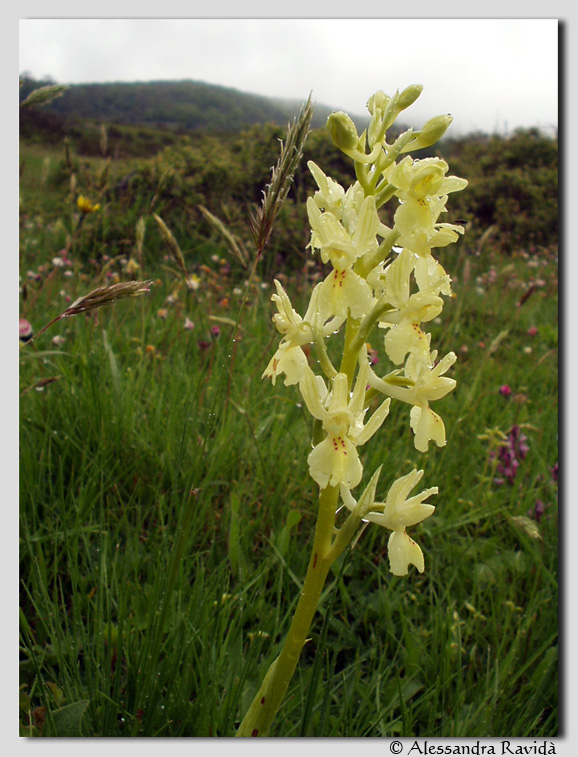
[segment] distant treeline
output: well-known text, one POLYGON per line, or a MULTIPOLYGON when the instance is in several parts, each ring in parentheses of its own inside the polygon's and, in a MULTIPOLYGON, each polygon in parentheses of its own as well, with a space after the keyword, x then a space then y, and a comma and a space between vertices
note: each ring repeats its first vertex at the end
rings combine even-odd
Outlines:
MULTIPOLYGON (((282 112, 272 101, 219 87, 191 82, 142 84, 76 85, 45 107, 22 109, 20 116, 20 138, 41 146, 62 147, 65 135, 75 157, 105 157, 120 161, 116 170, 124 171, 122 160, 131 157, 130 178, 119 176, 120 185, 128 185, 122 203, 136 215, 145 211, 154 195, 170 224, 202 229, 203 221, 196 209, 201 204, 219 216, 224 213, 234 230, 241 233, 246 217, 246 204, 259 202, 279 153, 279 141, 285 138, 287 122, 299 111, 300 102, 282 112), (182 123, 205 124, 196 128, 174 128, 180 102, 182 123), (103 150, 103 133, 107 142, 103 150)), ((556 246, 558 242, 558 140, 541 133, 538 129, 521 129, 507 136, 477 134, 456 138, 445 138, 434 146, 416 152, 415 158, 438 156, 448 160, 452 173, 468 179, 468 190, 449 197, 447 213, 439 221, 467 221, 466 244, 473 245, 490 226, 494 244, 507 253, 525 246, 556 246)), ((308 225, 303 203, 314 186, 306 164, 311 159, 346 188, 354 179, 350 162, 335 148, 325 128, 312 128, 282 217, 279 237, 285 249, 304 249, 303 229, 308 225)), ((52 187, 69 187, 67 165, 63 159, 51 177, 52 187)), ((45 82, 26 81, 21 88, 21 98, 45 82)), ((324 126, 329 110, 317 108, 316 125, 324 126)))

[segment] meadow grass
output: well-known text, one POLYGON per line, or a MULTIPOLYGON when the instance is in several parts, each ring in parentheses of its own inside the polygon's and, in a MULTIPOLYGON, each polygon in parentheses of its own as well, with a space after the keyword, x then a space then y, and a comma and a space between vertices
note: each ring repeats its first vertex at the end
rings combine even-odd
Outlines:
MULTIPOLYGON (((24 736, 233 736, 287 630, 307 567, 317 504, 306 463, 311 429, 295 389, 260 379, 278 338, 271 320, 272 282, 258 270, 251 282, 217 241, 196 268, 199 289, 188 289, 159 242, 146 237, 146 257, 139 275, 155 282, 149 295, 60 321, 20 352, 20 543, 21 631, 20 733, 24 736)), ((365 478, 383 462, 383 487, 413 467, 425 468, 424 485, 439 485, 435 515, 415 528, 426 557, 426 573, 397 578, 389 572, 386 538, 380 529, 367 529, 331 571, 316 620, 272 732, 277 736, 551 737, 558 735, 557 402, 557 259, 554 250, 519 250, 509 258, 467 239, 439 256, 455 283, 441 323, 433 325, 432 345, 458 353, 456 391, 438 403, 449 436, 447 446, 422 455, 414 449, 407 408, 393 404, 388 421, 368 449, 365 478), (523 430, 529 449, 511 482, 498 483, 497 440, 515 425, 523 430)), ((23 314, 37 331, 75 300, 113 275, 126 278, 122 256, 62 267, 50 263, 65 238, 66 224, 44 222, 50 198, 40 200, 33 181, 22 186, 21 261, 23 314)), ((287 273, 284 283, 297 308, 307 296, 314 268, 287 273)), ((95 215, 86 220, 86 243, 99 248, 88 224, 115 224, 118 208, 111 204, 105 221, 95 215)), ((374 343, 380 361, 386 361, 382 344, 374 343)))

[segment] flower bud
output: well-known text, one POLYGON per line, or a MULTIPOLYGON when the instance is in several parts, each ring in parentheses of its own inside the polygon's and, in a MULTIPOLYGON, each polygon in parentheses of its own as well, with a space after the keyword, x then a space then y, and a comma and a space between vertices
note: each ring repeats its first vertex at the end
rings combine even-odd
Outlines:
POLYGON ((453 120, 453 119, 449 114, 432 118, 424 125, 420 133, 419 139, 423 144, 423 146, 428 146, 438 141, 446 132, 453 120))
POLYGON ((352 150, 357 148, 359 139, 355 126, 351 118, 346 114, 342 112, 335 112, 330 115, 327 122, 327 127, 333 142, 339 148, 343 150, 352 150))
POLYGON ((423 85, 410 85, 403 90, 396 98, 396 104, 399 110, 400 111, 405 109, 412 105, 419 97, 423 89, 423 85))
POLYGON ((450 115, 436 116, 428 121, 417 134, 415 139, 410 142, 406 147, 401 150, 402 153, 410 150, 421 149, 432 145, 438 141, 446 132, 453 119, 450 115))
POLYGON ((383 126, 386 131, 392 125, 401 111, 411 106, 419 96, 423 89, 423 85, 409 85, 400 94, 398 90, 388 103, 386 108, 383 113, 383 126))
POLYGON ((391 98, 382 91, 380 90, 370 97, 367 103, 367 108, 371 115, 375 115, 375 110, 379 109, 383 112, 391 98))

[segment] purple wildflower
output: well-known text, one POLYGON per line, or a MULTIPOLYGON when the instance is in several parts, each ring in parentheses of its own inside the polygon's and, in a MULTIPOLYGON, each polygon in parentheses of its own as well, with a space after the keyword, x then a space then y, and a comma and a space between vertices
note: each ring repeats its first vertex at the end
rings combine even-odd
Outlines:
POLYGON ((529 450, 527 443, 527 438, 521 431, 520 426, 514 425, 509 433, 510 440, 510 444, 516 454, 518 454, 524 460, 529 450))
POLYGON ((493 482, 497 485, 502 485, 506 481, 512 486, 519 466, 519 459, 524 460, 529 450, 526 437, 521 431, 520 427, 516 425, 510 429, 505 444, 492 454, 499 459, 496 469, 497 475, 493 482))
POLYGON ((535 504, 534 508, 529 511, 529 516, 532 517, 539 523, 542 517, 547 506, 542 500, 538 499, 535 504))

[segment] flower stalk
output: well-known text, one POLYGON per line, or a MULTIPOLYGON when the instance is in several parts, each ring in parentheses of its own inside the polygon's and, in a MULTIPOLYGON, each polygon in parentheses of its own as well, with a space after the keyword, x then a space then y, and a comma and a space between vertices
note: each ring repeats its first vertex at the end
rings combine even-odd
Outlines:
POLYGON ((311 555, 307 572, 292 621, 285 641, 281 651, 270 667, 252 703, 237 732, 236 736, 268 736, 271 725, 286 692, 304 646, 323 591, 329 570, 335 558, 331 548, 337 500, 339 495, 338 487, 329 487, 321 491, 318 515, 311 555))
MULTIPOLYGON (((392 399, 410 406, 409 422, 417 451, 426 453, 430 442, 444 447, 446 440, 443 419, 429 406, 455 388, 455 380, 444 375, 457 359, 453 351, 439 359, 425 326, 443 310, 443 296, 451 295, 451 280, 431 250, 454 243, 465 230, 460 226, 439 221, 450 193, 465 188, 466 180, 446 175, 449 166, 440 158, 412 159, 407 150, 429 146, 444 134, 452 118, 441 116, 429 120, 420 132, 406 131, 389 145, 386 132, 399 113, 416 100, 423 88, 415 84, 390 97, 379 91, 369 101, 370 127, 360 136, 348 115, 334 112, 327 122, 334 144, 354 161, 356 182, 346 190, 311 161, 308 165, 319 189, 307 201, 312 253, 319 252, 322 263, 331 265, 326 278, 315 286, 305 316, 296 312, 280 282, 276 282, 274 323, 283 338, 263 374, 274 382, 282 375, 286 386, 296 385, 313 420, 312 449, 308 456, 309 474, 319 487, 319 507, 309 564, 291 625, 281 651, 268 670, 238 730, 237 736, 267 736, 288 688, 309 633, 332 565, 345 549, 355 543, 369 522, 389 529, 388 553, 391 573, 405 577, 411 564, 421 573, 426 568, 422 549, 405 531, 431 515, 436 508, 424 500, 439 492, 435 486, 409 496, 424 474, 416 469, 391 482, 385 501, 377 501, 377 489, 384 463, 374 472, 358 500, 352 493, 363 479, 362 447, 380 430, 388 415, 392 399), (369 363, 367 341, 376 326, 384 332, 383 347, 393 369, 380 376, 369 363), (380 220, 379 208, 390 199, 397 201, 391 229, 380 220), (338 371, 329 358, 326 342, 342 339, 341 359, 338 371), (311 345, 316 358, 311 364, 307 356, 311 345), (319 366, 322 375, 314 372, 311 365, 319 366)), ((271 225, 265 223, 266 234, 253 233, 259 251, 271 225)), ((277 207, 274 202, 264 202, 261 223, 269 208, 277 207)))

